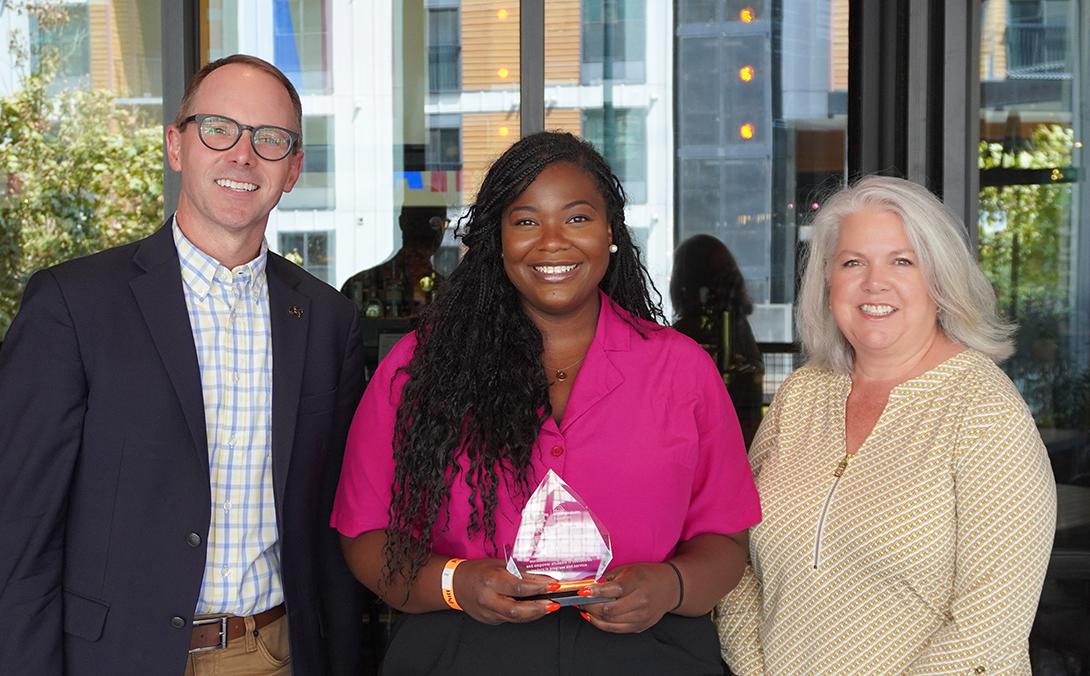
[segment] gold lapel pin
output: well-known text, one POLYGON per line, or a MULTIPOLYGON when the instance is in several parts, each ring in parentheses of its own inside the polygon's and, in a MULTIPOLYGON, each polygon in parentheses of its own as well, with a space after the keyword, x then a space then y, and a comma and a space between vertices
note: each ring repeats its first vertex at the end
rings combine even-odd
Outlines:
POLYGON ((303 318, 303 309, 295 305, 289 306, 288 313, 295 318, 303 318))

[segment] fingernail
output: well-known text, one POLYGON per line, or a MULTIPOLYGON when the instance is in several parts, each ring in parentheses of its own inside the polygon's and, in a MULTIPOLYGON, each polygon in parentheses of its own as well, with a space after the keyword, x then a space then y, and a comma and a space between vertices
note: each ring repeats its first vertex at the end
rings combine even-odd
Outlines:
POLYGON ((556 592, 561 588, 561 584, 558 582, 549 582, 546 589, 550 592, 556 592))
POLYGON ((550 602, 546 608, 546 613, 551 613, 557 611, 561 607, 559 603, 554 602, 550 602))
POLYGON ((584 587, 577 592, 579 596, 587 597, 593 595, 593 590, 589 587, 584 587))
POLYGON ((581 617, 585 620, 590 621, 590 617, 588 613, 584 612, 580 612, 581 617))

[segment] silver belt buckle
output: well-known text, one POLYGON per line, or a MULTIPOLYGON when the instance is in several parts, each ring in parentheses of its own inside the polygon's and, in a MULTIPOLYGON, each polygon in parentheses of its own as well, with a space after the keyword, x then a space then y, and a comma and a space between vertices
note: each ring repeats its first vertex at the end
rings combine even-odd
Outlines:
POLYGON ((194 619, 192 623, 194 627, 218 623, 219 625, 219 641, 218 645, 196 648, 192 648, 188 651, 190 654, 223 649, 227 648, 227 634, 228 616, 216 618, 194 619))

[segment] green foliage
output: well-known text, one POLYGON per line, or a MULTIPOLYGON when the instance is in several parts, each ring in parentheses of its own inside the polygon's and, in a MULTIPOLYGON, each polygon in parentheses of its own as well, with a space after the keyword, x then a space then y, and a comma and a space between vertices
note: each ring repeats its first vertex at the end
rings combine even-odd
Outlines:
MULTIPOLYGON (((1072 192, 1070 182, 1043 185, 1014 185, 982 188, 980 195, 980 253, 982 266, 995 287, 1000 308, 1015 319, 1021 319, 1021 305, 1049 305, 1066 302, 1066 242, 1068 238, 1072 192)), ((1074 130, 1058 125, 1038 126, 1025 146, 1013 152, 1004 152, 1003 144, 982 142, 980 146, 980 168, 985 169, 1001 168, 1034 169, 1058 168, 1057 178, 1062 178, 1063 168, 1071 167, 1074 144, 1074 130)))
POLYGON ((1017 322, 1016 353, 1004 367, 1032 409, 1039 425, 1046 427, 1080 427, 1090 412, 1090 373, 1077 371, 1069 361, 1076 341, 1087 338, 1070 335, 1070 243, 1072 232, 1073 184, 1061 182, 1065 171, 1073 171, 1074 129, 1055 124, 1038 126, 1021 147, 1012 149, 999 143, 980 143, 980 169, 1048 169, 1055 184, 988 186, 981 190, 979 208, 979 247, 981 267, 995 288, 1000 311, 1017 322))
MULTIPOLYGON (((118 106, 110 92, 81 90, 51 91, 57 60, 39 54, 37 70, 24 78, 18 91, 0 101, 0 338, 5 333, 16 311, 25 283, 35 270, 133 240, 151 232, 161 223, 163 206, 162 181, 163 144, 161 126, 144 122, 138 113, 118 106)), ((44 17, 51 21, 63 21, 63 15, 54 13, 44 17)), ((23 51, 18 62, 27 63, 23 51)))

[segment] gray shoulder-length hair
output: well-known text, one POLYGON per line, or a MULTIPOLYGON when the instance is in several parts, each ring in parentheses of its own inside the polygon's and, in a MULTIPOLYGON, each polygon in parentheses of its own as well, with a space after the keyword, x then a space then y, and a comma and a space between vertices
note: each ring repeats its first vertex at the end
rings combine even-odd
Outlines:
POLYGON ((940 327, 950 339, 981 352, 997 362, 1009 357, 1013 350, 1012 336, 1015 326, 997 315, 993 288, 980 269, 969 247, 967 233, 959 219, 925 188, 903 179, 880 176, 868 176, 836 193, 823 204, 813 223, 811 246, 802 278, 796 312, 803 350, 810 364, 843 372, 851 371, 854 356, 853 349, 838 328, 829 307, 829 263, 836 250, 839 227, 845 217, 869 207, 890 212, 899 217, 924 273, 930 296, 938 306, 940 327))

